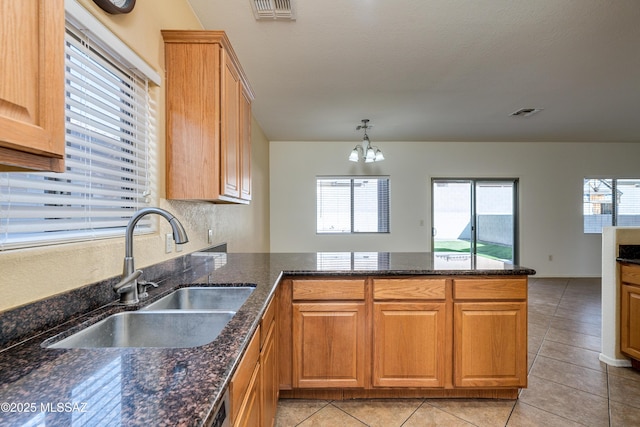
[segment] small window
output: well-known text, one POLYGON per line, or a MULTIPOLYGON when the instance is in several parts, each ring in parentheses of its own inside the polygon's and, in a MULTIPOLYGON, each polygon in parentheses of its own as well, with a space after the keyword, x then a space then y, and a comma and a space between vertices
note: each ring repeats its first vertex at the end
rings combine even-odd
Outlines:
MULTIPOLYGON (((104 44, 92 34, 79 29, 67 21, 65 41, 65 108, 66 130, 65 171, 61 173, 0 173, 0 250, 14 248, 118 236, 122 235, 131 216, 139 209, 149 205, 151 190, 151 170, 150 147, 155 138, 153 121, 154 113, 150 100, 148 79, 122 60, 121 56, 102 48, 104 44)), ((139 231, 153 232, 153 222, 146 217, 140 223, 139 231)))
POLYGON ((604 226, 640 226, 640 179, 584 178, 583 193, 583 205, 584 233, 601 233, 604 226))
POLYGON ((317 233, 389 233, 389 177, 323 177, 317 179, 317 233))

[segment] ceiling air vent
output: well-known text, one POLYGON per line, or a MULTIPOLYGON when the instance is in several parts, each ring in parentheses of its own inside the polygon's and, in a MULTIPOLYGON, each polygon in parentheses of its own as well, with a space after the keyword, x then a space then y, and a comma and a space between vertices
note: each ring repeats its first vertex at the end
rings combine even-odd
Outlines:
POLYGON ((522 108, 510 114, 510 116, 519 117, 528 117, 541 111, 543 109, 539 108, 522 108))
POLYGON ((272 20, 295 20, 296 18, 295 13, 294 0, 250 0, 256 20, 263 20, 267 19, 272 20))

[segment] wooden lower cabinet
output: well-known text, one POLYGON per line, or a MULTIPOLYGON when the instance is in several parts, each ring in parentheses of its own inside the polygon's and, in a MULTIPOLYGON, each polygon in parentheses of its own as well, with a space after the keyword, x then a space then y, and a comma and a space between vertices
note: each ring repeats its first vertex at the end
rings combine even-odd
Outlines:
POLYGON ((365 304, 352 302, 336 302, 334 303, 293 303, 293 388, 365 387, 365 304))
POLYGON ((275 297, 268 306, 263 316, 259 327, 254 334, 244 354, 232 379, 230 390, 231 399, 231 422, 232 426, 261 427, 269 427, 274 425, 279 391, 277 347, 277 329, 276 314, 277 302, 275 297))
POLYGON ((239 427, 254 427, 262 425, 260 393, 261 382, 260 367, 260 363, 258 362, 255 367, 250 380, 244 399, 234 420, 233 425, 239 427))
POLYGON ((620 321, 620 334, 621 352, 637 361, 640 360, 640 265, 625 264, 621 266, 621 298, 620 321))
POLYGON ((260 329, 259 327, 251 339, 247 348, 232 378, 230 389, 231 424, 234 426, 244 426, 259 425, 260 419, 260 399, 259 395, 260 379, 260 329), (257 420, 257 423, 250 423, 257 420))
POLYGON ((445 328, 446 320, 444 303, 374 303, 373 354, 373 386, 388 387, 441 387, 445 386, 446 358, 446 347, 445 328))
POLYGON ((527 305, 523 302, 479 302, 477 303, 454 303, 454 386, 463 387, 527 387, 527 305))
POLYGON ((279 350, 280 390, 283 397, 320 398, 332 399, 380 397, 463 397, 516 398, 520 387, 527 387, 527 276, 431 276, 344 278, 314 276, 307 278, 284 279, 280 289, 279 350))
POLYGON ((262 411, 262 422, 260 425, 264 427, 274 426, 279 392, 278 363, 277 328, 273 313, 276 305, 273 300, 269 307, 261 325, 261 330, 265 335, 262 345, 260 356, 261 373, 260 386, 260 395, 262 411))

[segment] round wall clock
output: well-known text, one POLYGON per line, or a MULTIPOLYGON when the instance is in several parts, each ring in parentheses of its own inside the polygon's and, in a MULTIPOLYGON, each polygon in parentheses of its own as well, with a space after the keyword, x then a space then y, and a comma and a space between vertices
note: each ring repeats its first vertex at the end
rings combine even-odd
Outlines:
POLYGON ((93 0, 97 5, 105 11, 111 14, 116 14, 129 13, 134 8, 136 0, 93 0))

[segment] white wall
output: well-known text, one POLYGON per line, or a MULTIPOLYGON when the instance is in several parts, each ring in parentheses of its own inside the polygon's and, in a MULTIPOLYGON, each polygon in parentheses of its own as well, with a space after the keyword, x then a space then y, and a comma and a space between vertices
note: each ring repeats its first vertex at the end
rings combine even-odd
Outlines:
POLYGON ((582 182, 586 176, 640 177, 640 143, 521 143, 439 142, 392 142, 374 141, 384 152, 386 160, 380 163, 366 164, 348 162, 347 158, 358 137, 350 142, 270 142, 270 235, 272 252, 312 251, 431 251, 431 201, 430 178, 491 177, 519 178, 520 240, 520 264, 537 270, 539 277, 598 277, 601 273, 601 236, 582 233, 582 182), (387 235, 315 235, 315 176, 320 175, 353 175, 390 175, 391 233, 387 235))

